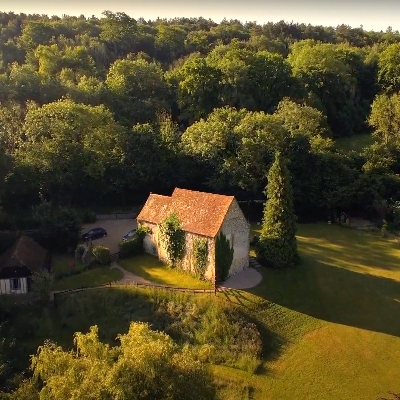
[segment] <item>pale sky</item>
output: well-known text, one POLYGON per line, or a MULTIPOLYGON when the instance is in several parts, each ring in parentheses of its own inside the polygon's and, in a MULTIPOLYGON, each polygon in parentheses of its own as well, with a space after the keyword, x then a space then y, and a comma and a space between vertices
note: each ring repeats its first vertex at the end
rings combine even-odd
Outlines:
POLYGON ((27 14, 70 15, 100 16, 104 10, 121 11, 136 19, 142 17, 146 19, 181 17, 199 17, 210 18, 216 22, 220 22, 224 17, 228 19, 238 19, 242 21, 256 21, 261 24, 270 21, 276 22, 280 20, 309 23, 313 25, 336 26, 343 23, 355 27, 362 25, 367 30, 385 31, 389 25, 395 30, 400 30, 400 0, 265 0, 113 0, 69 0, 65 1, 55 0, 0 0, 0 11, 6 11, 23 12, 27 14))

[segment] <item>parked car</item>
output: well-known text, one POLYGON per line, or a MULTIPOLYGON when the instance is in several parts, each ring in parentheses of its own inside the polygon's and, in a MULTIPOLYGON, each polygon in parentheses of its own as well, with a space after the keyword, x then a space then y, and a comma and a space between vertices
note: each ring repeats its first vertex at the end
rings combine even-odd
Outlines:
POLYGON ((94 228, 87 232, 82 235, 82 239, 83 241, 94 240, 100 238, 106 237, 107 236, 107 232, 104 228, 98 227, 100 228, 94 228))
POLYGON ((136 234, 137 230, 138 229, 133 229, 124 236, 123 235, 122 241, 127 241, 133 239, 136 234))

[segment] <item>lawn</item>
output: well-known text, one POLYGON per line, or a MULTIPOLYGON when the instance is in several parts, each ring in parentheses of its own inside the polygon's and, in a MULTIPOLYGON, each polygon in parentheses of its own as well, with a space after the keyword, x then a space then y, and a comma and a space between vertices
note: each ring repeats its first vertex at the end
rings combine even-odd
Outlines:
POLYGON ((128 259, 123 259, 117 260, 120 266, 138 276, 155 283, 186 288, 196 288, 200 289, 207 288, 212 288, 212 284, 207 281, 202 281, 186 272, 168 267, 153 256, 147 254, 132 257, 128 259))
MULTIPOLYGON (((62 279, 56 279, 53 285, 53 290, 64 290, 88 286, 94 286, 116 281, 122 279, 122 273, 118 270, 109 268, 109 266, 101 266, 88 270, 87 270, 77 274, 61 278, 62 279)), ((71 272, 71 263, 75 261, 75 270, 79 270, 83 267, 82 263, 74 259, 73 255, 64 254, 60 255, 54 255, 52 259, 52 270, 54 274, 71 272)))
POLYGON ((350 137, 346 137, 340 138, 335 140, 335 148, 344 153, 347 153, 354 150, 358 152, 362 151, 366 147, 368 147, 373 144, 375 140, 371 134, 358 134, 350 137))
POLYGON ((281 271, 259 268, 264 278, 262 284, 249 291, 233 291, 227 300, 241 305, 257 319, 266 332, 264 336, 266 347, 263 367, 259 375, 251 375, 225 367, 213 367, 218 382, 231 382, 225 387, 224 399, 236 399, 234 392, 246 393, 240 398, 267 399, 360 399, 376 399, 380 397, 390 397, 388 391, 400 392, 400 307, 400 245, 396 242, 382 238, 378 235, 327 224, 308 224, 298 226, 298 244, 302 263, 295 269, 281 271))

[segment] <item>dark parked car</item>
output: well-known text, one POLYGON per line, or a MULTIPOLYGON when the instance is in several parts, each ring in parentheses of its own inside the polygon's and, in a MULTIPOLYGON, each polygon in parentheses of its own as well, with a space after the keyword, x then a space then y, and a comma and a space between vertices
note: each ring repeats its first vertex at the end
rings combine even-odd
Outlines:
POLYGON ((133 239, 136 234, 137 229, 133 229, 124 236, 123 235, 122 241, 127 241, 133 239))
POLYGON ((87 232, 82 235, 82 239, 83 241, 94 240, 100 238, 106 237, 107 235, 107 231, 103 228, 99 228, 101 227, 97 228, 94 228, 87 232))

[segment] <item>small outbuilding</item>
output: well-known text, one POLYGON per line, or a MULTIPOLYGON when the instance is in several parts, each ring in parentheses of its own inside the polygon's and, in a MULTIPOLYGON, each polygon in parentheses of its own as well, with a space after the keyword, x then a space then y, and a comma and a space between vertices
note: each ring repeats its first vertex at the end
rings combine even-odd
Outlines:
POLYGON ((164 219, 173 213, 178 216, 185 234, 186 245, 184 258, 181 263, 182 268, 195 273, 194 247, 196 240, 206 241, 208 249, 208 258, 204 273, 204 278, 212 280, 216 275, 216 245, 217 237, 222 233, 227 240, 233 253, 232 261, 229 270, 228 276, 235 274, 249 266, 250 227, 240 207, 234 197, 216 194, 176 188, 171 196, 164 196, 151 193, 137 218, 138 224, 148 227, 149 232, 144 239, 144 248, 147 253, 157 256, 161 261, 168 262, 168 256, 160 236, 160 226, 164 219))
POLYGON ((49 252, 42 247, 30 237, 23 235, 16 240, 13 246, 4 253, 0 258, 0 294, 23 294, 29 291, 31 274, 36 271, 45 269, 49 270, 51 258, 49 252))

